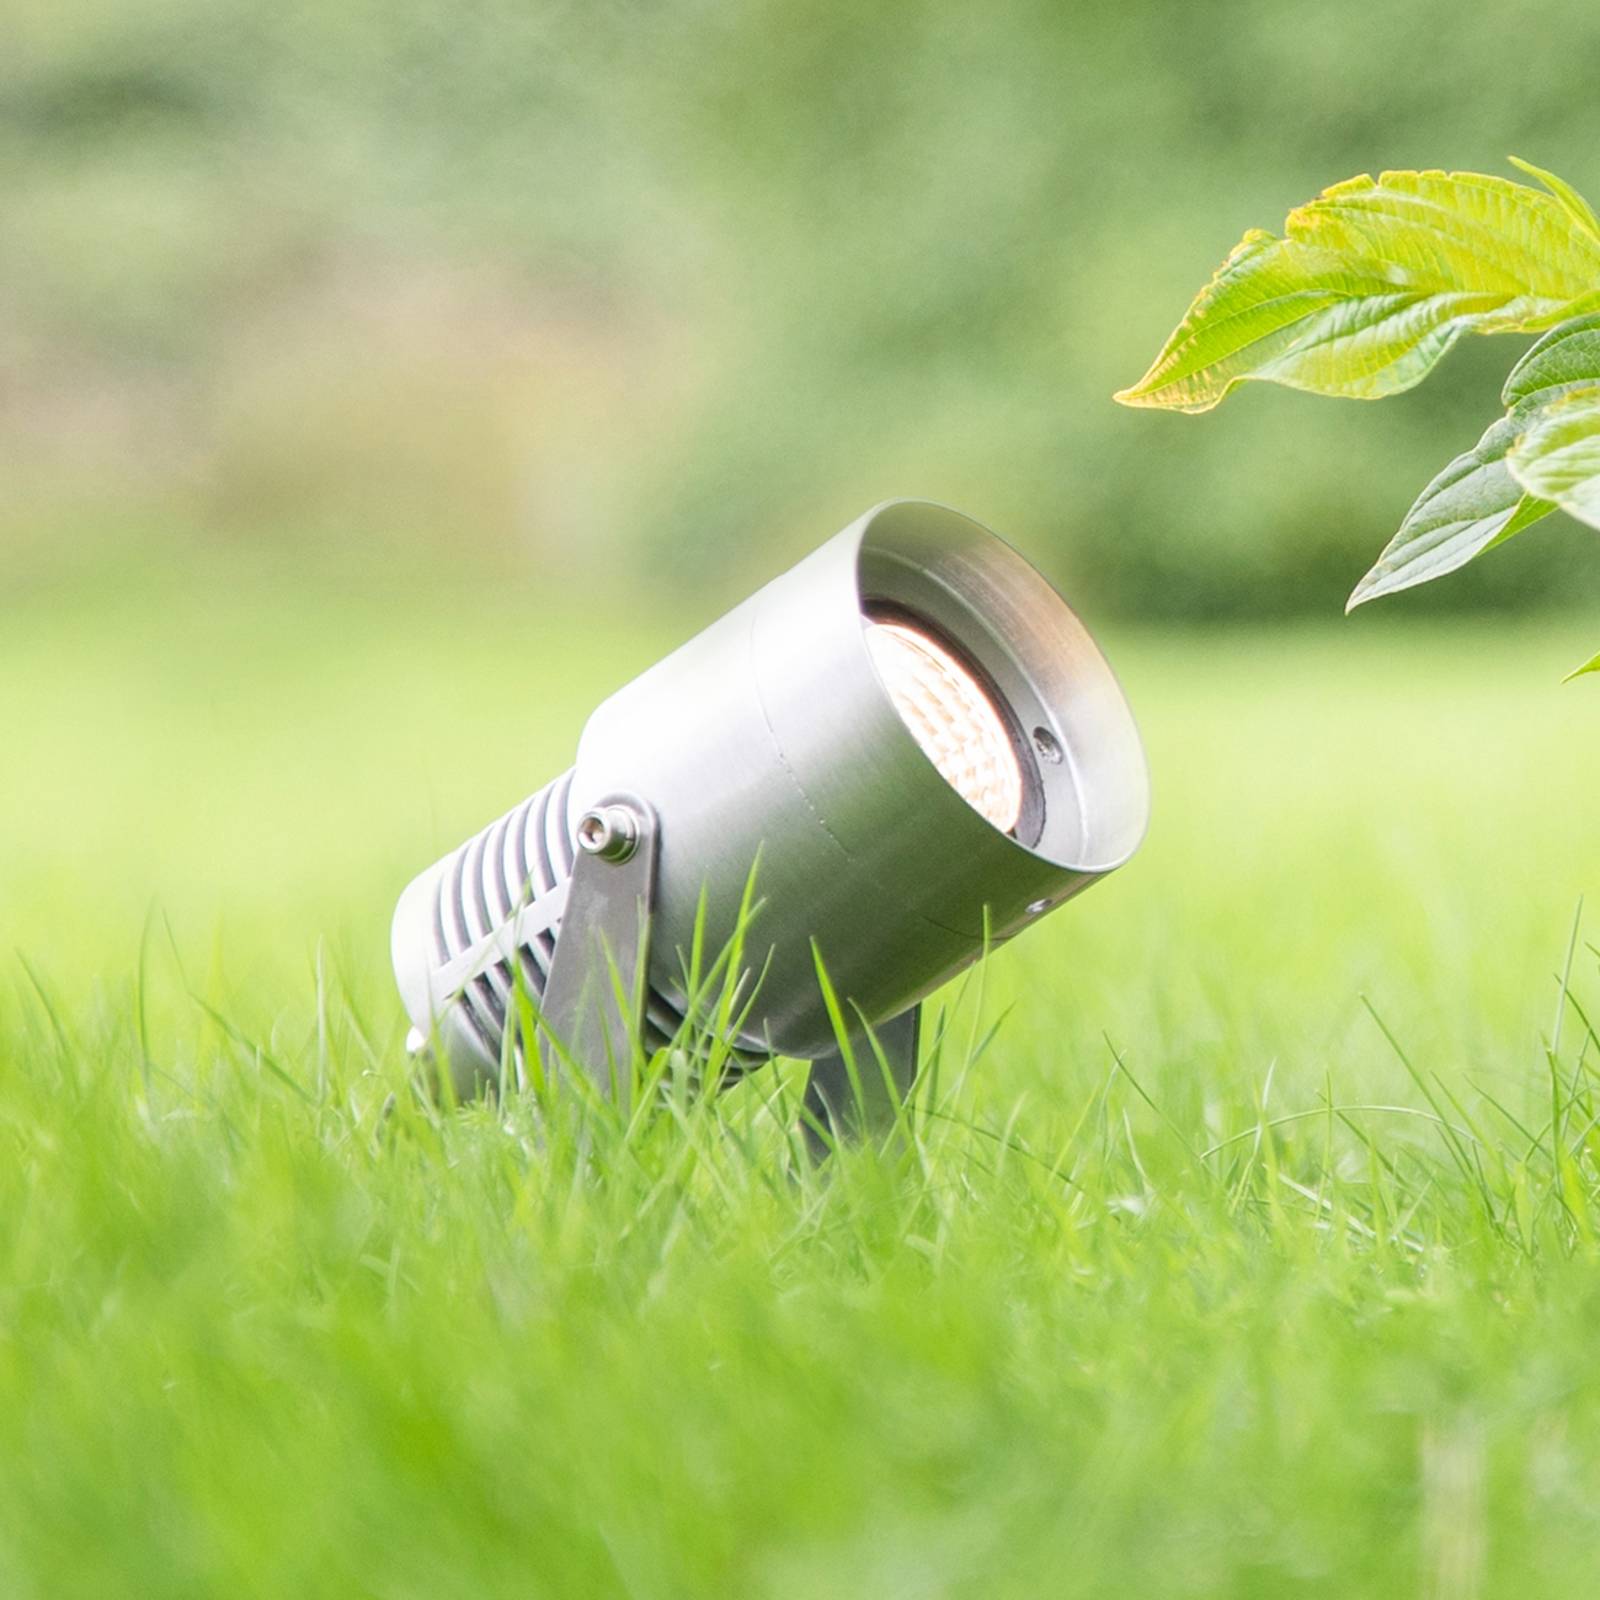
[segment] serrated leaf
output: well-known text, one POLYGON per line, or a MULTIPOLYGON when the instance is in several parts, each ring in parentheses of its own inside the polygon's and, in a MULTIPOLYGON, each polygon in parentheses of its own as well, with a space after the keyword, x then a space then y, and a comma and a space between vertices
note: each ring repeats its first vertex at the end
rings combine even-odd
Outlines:
POLYGON ((1124 404, 1197 412, 1213 407, 1239 382, 1261 379, 1329 395, 1373 399, 1415 386, 1464 332, 1539 331, 1600 289, 1600 237, 1579 226, 1563 199, 1505 179, 1470 173, 1398 172, 1349 180, 1289 215, 1285 237, 1250 232, 1195 301, 1142 380, 1115 397, 1124 404))
POLYGON ((1561 199, 1492 174, 1425 172, 1386 172, 1375 182, 1366 175, 1334 186, 1289 217, 1288 234, 1351 258, 1380 261, 1400 272, 1409 286, 1432 293, 1464 292, 1496 297, 1502 302, 1487 324, 1526 329, 1551 321, 1575 301, 1600 287, 1600 237, 1579 226, 1561 199))
POLYGON ((1600 672, 1600 653, 1595 656, 1566 675, 1562 682, 1569 682, 1580 676, 1591 673, 1600 672))
POLYGON ((1386 548, 1349 597, 1346 612, 1365 602, 1433 580, 1461 567, 1484 550, 1515 535, 1555 509, 1551 503, 1528 494, 1510 473, 1504 458, 1520 432, 1509 417, 1494 422, 1473 449, 1453 459, 1422 491, 1386 548))
POLYGON ((1600 383, 1572 391, 1540 411, 1530 427, 1518 438, 1507 455, 1507 464, 1519 483, 1531 494, 1553 502, 1573 518, 1600 529, 1600 383))
POLYGON ((1314 391, 1376 395, 1407 387, 1419 380, 1457 336, 1456 320, 1472 307, 1398 290, 1381 272, 1293 241, 1255 232, 1246 235, 1194 302, 1143 380, 1114 397, 1123 404, 1195 412, 1211 409, 1240 381, 1263 379, 1314 391), (1352 373, 1342 375, 1338 370, 1347 352, 1352 373))

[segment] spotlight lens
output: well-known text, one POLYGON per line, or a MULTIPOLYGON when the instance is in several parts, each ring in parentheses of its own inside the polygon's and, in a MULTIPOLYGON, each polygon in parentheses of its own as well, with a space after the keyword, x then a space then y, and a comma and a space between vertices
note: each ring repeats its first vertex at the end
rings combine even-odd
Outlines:
POLYGON ((934 637, 902 621, 868 616, 863 619, 866 643, 874 665, 900 717, 938 771, 963 799, 1003 833, 1013 833, 1019 823, 1023 800, 1023 778, 1019 760, 1005 720, 982 684, 960 660, 934 637))

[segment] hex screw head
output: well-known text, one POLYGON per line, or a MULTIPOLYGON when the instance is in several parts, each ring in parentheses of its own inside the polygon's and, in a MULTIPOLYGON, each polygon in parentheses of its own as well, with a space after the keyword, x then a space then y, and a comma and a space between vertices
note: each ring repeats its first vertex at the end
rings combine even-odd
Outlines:
POLYGON ((578 845, 585 853, 610 863, 626 862, 633 855, 639 842, 640 828, 639 819, 631 808, 617 803, 596 808, 584 814, 577 823, 576 836, 578 845))

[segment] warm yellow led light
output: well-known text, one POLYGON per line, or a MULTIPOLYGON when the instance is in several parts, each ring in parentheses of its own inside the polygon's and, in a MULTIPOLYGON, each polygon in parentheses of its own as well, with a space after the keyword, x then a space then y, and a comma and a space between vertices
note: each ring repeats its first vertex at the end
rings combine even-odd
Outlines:
POLYGON ((900 717, 941 775, 971 806, 1002 832, 1013 833, 1019 823, 1023 800, 1023 775, 1007 725, 987 690, 966 666, 934 637, 903 621, 864 617, 865 639, 874 665, 900 717))

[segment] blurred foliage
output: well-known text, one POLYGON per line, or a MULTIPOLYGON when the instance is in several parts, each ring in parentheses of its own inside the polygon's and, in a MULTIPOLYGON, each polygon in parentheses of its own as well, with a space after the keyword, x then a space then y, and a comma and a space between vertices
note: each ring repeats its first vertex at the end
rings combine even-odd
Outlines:
MULTIPOLYGON (((1170 618, 1334 610, 1433 465, 1470 445, 1493 408, 1504 353, 1461 352, 1436 387, 1377 410, 1245 397, 1225 430, 1120 412, 1108 398, 1172 324, 1194 282, 1237 236, 1348 171, 1429 164, 1495 170, 1512 149, 1596 188, 1598 11, 1583 0, 1528 0, 1510 48, 1503 14, 1430 0, 1323 7, 1244 0, 1093 7, 1013 0, 977 8, 947 0, 600 3, 150 0, 135 10, 72 0, 6 0, 0 15, 0 551, 11 578, 210 558, 428 570, 443 561, 557 584, 580 564, 732 594, 887 494, 944 498, 995 524, 1096 607, 1170 618)), ((1465 572, 1428 605, 1506 605, 1572 594, 1570 547, 1591 537, 1569 526, 1465 572)))

